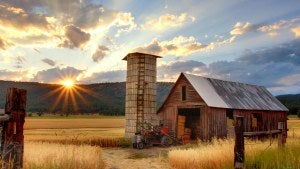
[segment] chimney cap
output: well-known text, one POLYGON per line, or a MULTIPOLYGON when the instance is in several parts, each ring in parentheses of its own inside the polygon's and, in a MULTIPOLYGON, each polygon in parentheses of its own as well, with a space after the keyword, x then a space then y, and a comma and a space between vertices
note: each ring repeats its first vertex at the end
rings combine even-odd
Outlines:
POLYGON ((131 55, 138 55, 136 56, 142 55, 146 55, 151 56, 157 58, 161 58, 163 57, 151 54, 138 52, 133 52, 135 53, 129 53, 121 60, 127 60, 127 57, 131 55))

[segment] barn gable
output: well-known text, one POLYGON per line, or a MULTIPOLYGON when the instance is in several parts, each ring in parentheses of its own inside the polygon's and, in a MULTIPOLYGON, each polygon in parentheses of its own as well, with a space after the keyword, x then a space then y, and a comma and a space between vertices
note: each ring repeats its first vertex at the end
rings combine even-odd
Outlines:
POLYGON ((162 110, 165 106, 168 106, 173 104, 176 103, 176 105, 182 106, 195 105, 207 105, 195 89, 191 84, 186 77, 181 74, 180 76, 171 90, 169 94, 165 100, 163 104, 158 111, 158 112, 162 110), (186 100, 182 100, 182 86, 185 86, 186 88, 186 100))

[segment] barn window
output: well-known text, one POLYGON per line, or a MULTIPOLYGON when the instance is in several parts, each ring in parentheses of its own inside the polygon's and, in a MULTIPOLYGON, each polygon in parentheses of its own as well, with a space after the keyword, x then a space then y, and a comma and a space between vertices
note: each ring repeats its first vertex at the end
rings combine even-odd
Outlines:
POLYGON ((254 130, 258 130, 256 129, 260 130, 262 127, 262 114, 260 113, 252 113, 251 118, 251 125, 254 130))
POLYGON ((186 100, 186 86, 182 86, 182 101, 186 100))
POLYGON ((226 109, 226 117, 230 119, 233 119, 233 109, 226 109))

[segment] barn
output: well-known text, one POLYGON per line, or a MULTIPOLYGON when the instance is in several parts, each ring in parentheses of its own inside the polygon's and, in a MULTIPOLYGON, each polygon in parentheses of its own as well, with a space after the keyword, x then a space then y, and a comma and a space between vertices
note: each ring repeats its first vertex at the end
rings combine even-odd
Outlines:
POLYGON ((157 112, 161 124, 176 132, 177 137, 181 137, 187 133, 189 134, 191 139, 196 139, 209 140, 214 137, 217 138, 226 138, 229 130, 229 126, 232 126, 232 120, 235 115, 244 116, 244 131, 265 131, 278 129, 278 122, 284 122, 286 128, 287 113, 288 109, 275 98, 265 87, 261 86, 236 82, 220 80, 216 79, 203 77, 184 73, 181 73, 175 84, 164 102, 157 112))

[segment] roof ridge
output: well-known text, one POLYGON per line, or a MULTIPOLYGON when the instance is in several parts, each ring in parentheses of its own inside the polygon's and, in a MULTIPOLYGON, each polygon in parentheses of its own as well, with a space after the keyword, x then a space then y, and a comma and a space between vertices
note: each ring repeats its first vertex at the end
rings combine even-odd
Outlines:
POLYGON ((256 84, 248 83, 247 83, 236 81, 227 80, 215 78, 203 76, 191 74, 182 72, 183 74, 187 75, 194 76, 202 78, 216 80, 226 82, 236 83, 248 85, 255 86, 263 87, 266 88, 264 86, 256 84))

